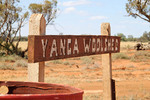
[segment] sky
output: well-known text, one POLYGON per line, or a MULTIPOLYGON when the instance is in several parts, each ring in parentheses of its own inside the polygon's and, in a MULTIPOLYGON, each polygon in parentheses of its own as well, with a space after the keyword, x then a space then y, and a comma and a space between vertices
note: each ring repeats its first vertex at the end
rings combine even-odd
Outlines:
MULTIPOLYGON (((149 33, 150 29, 150 23, 147 22, 139 18, 128 17, 125 9, 126 7, 125 6, 127 2, 127 0, 57 0, 58 2, 57 8, 59 9, 58 14, 57 12, 57 17, 54 21, 54 25, 48 25, 46 28, 46 35, 58 35, 61 33, 63 33, 65 35, 79 35, 83 34, 90 35, 100 35, 100 25, 105 22, 110 23, 111 27, 111 35, 115 35, 119 33, 122 33, 128 37, 128 35, 133 35, 134 37, 138 37, 142 36, 143 32, 148 31, 149 33)), ((44 1, 42 0, 19 0, 21 1, 21 5, 24 9, 24 11, 27 10, 30 3, 41 3, 44 1)), ((27 36, 29 32, 29 25, 27 20, 27 24, 23 27, 21 32, 22 34, 22 36, 27 36)))

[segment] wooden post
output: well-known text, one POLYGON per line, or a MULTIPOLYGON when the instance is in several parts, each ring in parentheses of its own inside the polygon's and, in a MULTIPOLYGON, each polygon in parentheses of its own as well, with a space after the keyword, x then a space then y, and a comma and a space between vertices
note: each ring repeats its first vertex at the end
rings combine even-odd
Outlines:
MULTIPOLYGON (((102 54, 102 59, 103 73, 103 100, 112 100, 112 90, 111 86, 112 72, 112 66, 111 57, 111 53, 107 54, 102 54)), ((111 32, 110 28, 110 24, 108 23, 102 23, 101 28, 101 35, 111 36, 109 35, 111 35, 110 31, 111 32)))
POLYGON ((112 88, 112 100, 116 100, 116 93, 115 84, 115 80, 112 79, 112 86, 111 84, 112 88))
MULTIPOLYGON (((45 35, 46 27, 46 22, 44 16, 41 14, 32 14, 29 21, 29 35, 45 35)), ((33 82, 44 82, 44 72, 45 62, 40 62, 38 63, 28 63, 28 81, 33 82)))

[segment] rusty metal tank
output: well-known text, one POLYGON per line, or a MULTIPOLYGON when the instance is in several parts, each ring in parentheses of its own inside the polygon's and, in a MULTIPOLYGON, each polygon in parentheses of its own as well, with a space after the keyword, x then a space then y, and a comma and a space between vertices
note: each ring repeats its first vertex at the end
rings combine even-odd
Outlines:
POLYGON ((42 83, 34 82, 25 82, 9 81, 0 81, 0 87, 3 86, 4 86, 8 87, 8 91, 9 90, 7 94, 0 94, 0 100, 82 100, 83 96, 83 91, 79 89, 68 86, 61 85, 55 84, 42 83))

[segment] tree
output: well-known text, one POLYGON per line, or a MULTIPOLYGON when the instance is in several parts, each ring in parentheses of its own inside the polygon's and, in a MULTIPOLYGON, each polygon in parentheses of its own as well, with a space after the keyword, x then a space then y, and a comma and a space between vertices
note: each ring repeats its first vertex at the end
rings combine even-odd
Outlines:
POLYGON ((28 12, 23 13, 22 10, 22 8, 18 6, 19 0, 0 0, 0 49, 6 51, 6 54, 14 54, 14 53, 23 57, 24 57, 25 52, 27 52, 27 49, 23 51, 18 47, 21 37, 21 27, 23 27, 25 23, 24 23, 28 17, 28 12), (14 43, 15 39, 18 34, 18 40, 15 45, 14 43))
POLYGON ((150 0, 128 0, 128 3, 126 3, 126 10, 130 17, 131 16, 135 18, 138 17, 146 21, 150 22, 150 0))
POLYGON ((53 23, 53 21, 56 17, 57 7, 56 9, 57 5, 57 1, 55 0, 50 1, 46 0, 45 0, 43 4, 38 4, 34 3, 30 4, 28 8, 29 8, 32 13, 39 13, 43 14, 46 20, 46 25, 50 24, 48 23, 53 23))
POLYGON ((135 41, 135 37, 134 39, 133 35, 128 35, 127 41, 135 41))
POLYGON ((121 37, 121 41, 126 41, 126 36, 122 33, 118 33, 117 36, 121 37))
POLYGON ((146 32, 146 30, 141 37, 140 36, 139 41, 146 42, 150 41, 150 32, 146 32))

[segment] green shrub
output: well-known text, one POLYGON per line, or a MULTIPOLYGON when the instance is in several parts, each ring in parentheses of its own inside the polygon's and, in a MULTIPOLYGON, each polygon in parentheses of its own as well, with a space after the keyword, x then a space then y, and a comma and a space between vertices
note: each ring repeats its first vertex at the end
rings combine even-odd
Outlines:
POLYGON ((63 62, 59 60, 55 60, 51 62, 54 64, 62 64, 63 62))
POLYGON ((135 56, 139 56, 150 57, 150 52, 146 51, 139 51, 135 53, 135 56))
POLYGON ((150 52, 146 51, 140 51, 136 52, 132 57, 131 55, 131 61, 136 62, 142 62, 146 61, 150 59, 150 52))
POLYGON ((0 67, 1 70, 16 70, 16 67, 9 65, 5 64, 1 64, 0 67))
POLYGON ((84 64, 89 65, 94 63, 95 62, 91 59, 94 59, 88 56, 87 57, 83 57, 81 58, 82 62, 82 64, 84 64))
POLYGON ((63 64, 66 65, 70 65, 70 62, 68 61, 64 61, 63 64))
POLYGON ((126 46, 127 50, 129 50, 133 48, 129 45, 126 46))
POLYGON ((74 58, 71 59, 73 60, 80 60, 82 58, 78 57, 74 57, 74 58))
POLYGON ((130 68, 135 68, 135 66, 133 65, 128 65, 125 67, 130 68))
POLYGON ((95 93, 91 94, 84 94, 84 96, 83 100, 102 100, 102 95, 101 95, 97 93, 93 94, 95 93))
POLYGON ((6 56, 0 56, 0 61, 11 62, 15 62, 15 61, 20 59, 22 58, 16 55, 8 55, 6 56))
POLYGON ((123 53, 116 53, 114 54, 113 54, 112 58, 113 60, 120 59, 129 59, 129 56, 127 54, 123 53))
POLYGON ((27 67, 28 65, 27 61, 26 61, 22 59, 21 60, 17 60, 14 64, 13 66, 18 67, 27 67))

